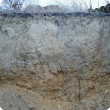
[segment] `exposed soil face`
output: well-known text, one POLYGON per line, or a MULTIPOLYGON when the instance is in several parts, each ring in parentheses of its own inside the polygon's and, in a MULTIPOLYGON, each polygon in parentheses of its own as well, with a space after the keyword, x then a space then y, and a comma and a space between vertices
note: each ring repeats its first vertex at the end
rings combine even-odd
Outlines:
POLYGON ((17 110, 21 109, 25 110, 89 110, 106 110, 110 104, 110 19, 109 14, 97 14, 83 13, 65 14, 61 13, 31 14, 15 14, 17 13, 10 14, 6 14, 0 13, 0 101, 1 107, 7 110, 12 110, 16 109, 17 110), (22 108, 19 107, 23 104, 22 108))
POLYGON ((93 97, 86 97, 82 100, 80 102, 75 100, 72 102, 65 101, 61 101, 53 99, 50 99, 52 100, 42 98, 42 96, 37 92, 31 91, 33 90, 28 90, 24 88, 21 88, 17 86, 9 84, 4 84, 6 85, 2 85, 0 91, 0 106, 5 110, 106 110, 108 107, 110 102, 109 99, 107 101, 107 97, 110 97, 110 95, 108 93, 109 90, 104 92, 107 92, 103 94, 97 94, 91 96, 93 97))
POLYGON ((19 110, 20 100, 22 103, 23 105, 20 110, 29 110, 27 109, 32 110, 55 110, 59 109, 57 110, 62 110, 62 107, 67 104, 66 102, 62 103, 64 102, 56 100, 51 100, 43 99, 42 97, 39 93, 35 92, 31 91, 33 90, 28 90, 24 88, 21 88, 17 86, 8 84, 4 84, 6 85, 2 85, 0 91, 0 105, 3 109, 10 110, 19 110), (13 101, 17 101, 14 99, 17 99, 18 104, 18 105, 16 104, 15 106, 13 102, 13 104, 11 108, 9 105, 6 105, 7 100, 8 100, 10 104, 13 101), (6 96, 7 96, 7 99, 4 100, 3 97, 5 96, 6 99, 6 96), (21 99, 22 98, 23 101, 22 102, 21 99), (25 107, 24 109, 22 108, 25 107), (8 95, 6 95, 7 93, 8 95), (23 102, 24 101, 24 104, 23 102))

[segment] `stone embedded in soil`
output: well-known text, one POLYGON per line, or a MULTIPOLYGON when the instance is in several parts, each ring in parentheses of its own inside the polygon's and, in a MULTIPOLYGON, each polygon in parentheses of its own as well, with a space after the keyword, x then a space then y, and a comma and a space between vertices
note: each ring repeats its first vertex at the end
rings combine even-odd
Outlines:
POLYGON ((26 103, 20 95, 12 92, 10 91, 8 91, 4 93, 3 96, 0 97, 0 106, 3 108, 1 109, 8 110, 30 110, 26 103))

